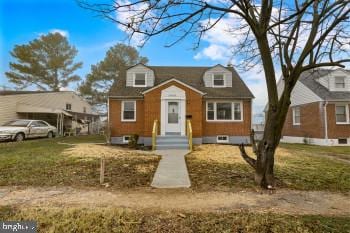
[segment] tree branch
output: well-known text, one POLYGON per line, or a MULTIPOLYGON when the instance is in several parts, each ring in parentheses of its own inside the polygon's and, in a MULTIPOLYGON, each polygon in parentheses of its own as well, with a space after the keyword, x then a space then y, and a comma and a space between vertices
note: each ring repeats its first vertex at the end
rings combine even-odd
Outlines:
POLYGON ((256 160, 252 158, 249 156, 248 155, 245 150, 244 144, 243 143, 239 145, 239 147, 241 154, 242 158, 251 166, 255 169, 256 169, 256 160))

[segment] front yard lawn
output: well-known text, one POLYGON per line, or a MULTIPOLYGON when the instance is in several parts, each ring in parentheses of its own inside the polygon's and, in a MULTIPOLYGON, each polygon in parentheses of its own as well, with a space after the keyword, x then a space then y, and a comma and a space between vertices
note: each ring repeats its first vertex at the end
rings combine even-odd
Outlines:
MULTIPOLYGON (((336 155, 338 154, 347 153, 348 148, 304 146, 300 145, 301 150, 297 145, 291 146, 283 144, 279 147, 276 154, 275 163, 275 175, 277 179, 277 186, 280 188, 287 188, 301 190, 317 190, 338 191, 345 192, 350 191, 350 164, 330 158, 320 157, 315 156, 315 153, 324 153, 336 155)), ((225 190, 251 188, 256 188, 254 181, 254 171, 241 157, 238 147, 229 145, 202 145, 195 148, 193 152, 186 156, 186 158, 193 189, 202 191, 207 190, 225 190)), ((246 150, 253 156, 250 146, 246 150)))
POLYGON ((73 137, 50 139, 30 140, 19 143, 0 143, 0 186, 11 186, 15 185, 24 186, 85 186, 94 187, 99 185, 99 180, 100 158, 103 154, 106 158, 106 162, 105 181, 113 188, 126 188, 145 187, 149 186, 158 163, 159 157, 151 154, 139 153, 135 151, 112 146, 100 145, 84 144, 90 142, 102 142, 105 140, 100 136, 81 136, 77 137, 73 137), (68 145, 73 143, 78 145, 68 145))
POLYGON ((38 232, 123 232, 127 233, 136 232, 148 233, 155 232, 179 232, 184 233, 211 232, 218 233, 216 232, 273 233, 287 232, 289 233, 312 232, 319 233, 323 232, 332 233, 346 233, 350 231, 350 217, 322 216, 315 215, 295 216, 282 214, 262 213, 240 212, 236 213, 228 212, 219 213, 193 212, 162 212, 149 210, 145 211, 140 210, 136 211, 114 208, 96 208, 92 209, 86 208, 24 208, 2 207, 0 210, 0 219, 5 220, 34 219, 38 222, 38 232))

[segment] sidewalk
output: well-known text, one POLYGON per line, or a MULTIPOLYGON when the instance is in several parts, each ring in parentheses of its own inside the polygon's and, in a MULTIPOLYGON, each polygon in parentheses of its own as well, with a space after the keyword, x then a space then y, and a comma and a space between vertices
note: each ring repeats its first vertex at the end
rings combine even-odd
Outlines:
POLYGON ((187 188, 191 186, 190 181, 186 164, 184 156, 190 152, 187 150, 156 150, 154 153, 162 156, 152 182, 151 186, 157 188, 187 188))

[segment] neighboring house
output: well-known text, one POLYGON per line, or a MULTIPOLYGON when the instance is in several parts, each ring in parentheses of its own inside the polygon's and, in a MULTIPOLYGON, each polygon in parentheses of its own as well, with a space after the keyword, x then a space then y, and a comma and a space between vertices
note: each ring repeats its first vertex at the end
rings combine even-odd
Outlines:
POLYGON ((62 135, 64 131, 67 131, 78 128, 81 133, 91 133, 95 130, 96 124, 99 120, 99 115, 93 111, 91 105, 81 97, 74 92, 70 91, 55 92, 47 91, 0 91, 0 125, 10 120, 17 119, 31 119, 44 120, 52 125, 57 127, 59 134, 62 135))
POLYGON ((193 144, 212 143, 227 143, 232 144, 249 143, 249 135, 251 130, 252 104, 253 95, 241 79, 233 67, 225 67, 218 65, 211 67, 182 67, 160 66, 147 66, 139 64, 120 73, 118 80, 112 88, 109 98, 109 124, 111 128, 111 142, 115 144, 124 144, 128 142, 129 135, 134 134, 139 135, 139 144, 151 145, 153 127, 157 124, 157 143, 159 148, 164 144, 162 148, 171 148, 170 144, 180 144, 186 140, 186 120, 191 120, 193 144), (155 124, 156 120, 160 123, 155 124))
MULTIPOLYGON (((304 72, 297 83, 291 95, 291 103, 282 134, 282 142, 315 144, 318 145, 350 145, 350 121, 349 117, 350 101, 350 71, 342 69, 333 70, 320 69, 312 71, 304 72)), ((283 80, 280 80, 277 85, 280 94, 284 85, 283 80)))

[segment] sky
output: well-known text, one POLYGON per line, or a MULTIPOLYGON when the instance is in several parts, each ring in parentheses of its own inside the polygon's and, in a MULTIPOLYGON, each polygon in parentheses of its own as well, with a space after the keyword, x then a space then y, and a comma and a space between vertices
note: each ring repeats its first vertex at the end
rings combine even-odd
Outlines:
MULTIPOLYGON (((107 20, 97 16, 93 12, 80 8, 74 0, 0 0, 0 86, 15 87, 10 83, 8 83, 4 73, 9 70, 9 62, 13 61, 10 52, 17 44, 25 44, 43 34, 51 32, 59 32, 67 37, 70 44, 75 46, 79 52, 75 61, 83 61, 83 67, 76 72, 79 75, 84 79, 86 74, 89 73, 91 65, 95 64, 104 58, 105 54, 109 47, 119 42, 125 43, 129 43, 126 35, 118 26, 107 20)), ((139 49, 140 54, 149 58, 149 64, 160 66, 164 65, 173 66, 213 66, 217 64, 227 65, 230 61, 235 66, 232 56, 227 48, 232 41, 232 36, 231 38, 223 32, 224 28, 220 26, 210 34, 203 38, 201 45, 195 51, 193 48, 193 38, 188 38, 177 44, 169 48, 164 46, 173 38, 168 34, 163 34, 153 38, 143 47, 139 49)), ((247 72, 238 71, 241 77, 248 86, 255 96, 253 107, 254 114, 261 112, 266 102, 266 88, 263 74, 261 73, 261 69, 258 67, 247 72)), ((77 84, 69 85, 69 89, 75 90, 77 84)))

